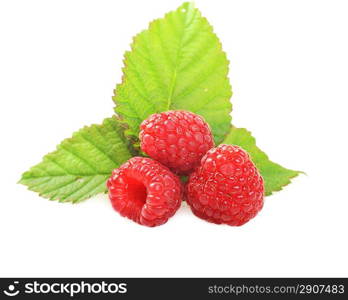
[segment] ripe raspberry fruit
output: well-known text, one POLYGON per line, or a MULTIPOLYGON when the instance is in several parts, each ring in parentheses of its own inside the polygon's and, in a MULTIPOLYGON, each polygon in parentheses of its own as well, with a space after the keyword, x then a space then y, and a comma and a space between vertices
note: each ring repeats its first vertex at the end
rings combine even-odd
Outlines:
POLYGON ((161 225, 167 222, 169 218, 173 216, 180 206, 182 199, 182 187, 179 178, 172 173, 169 169, 157 162, 149 158, 137 157, 133 157, 113 172, 107 183, 110 198, 113 208, 122 215, 142 225, 151 227, 161 225))
POLYGON ((211 149, 202 159, 201 164, 190 176, 186 189, 186 199, 194 214, 200 218, 218 224, 226 224, 234 226, 240 226, 252 219, 260 211, 263 206, 264 188, 263 179, 247 153, 241 148, 237 146, 227 145, 221 145, 216 148, 211 149))
POLYGON ((202 117, 187 111, 176 111, 174 110, 151 115, 148 119, 143 121, 140 127, 140 133, 141 149, 148 155, 168 167, 174 172, 181 175, 189 174, 199 163, 205 153, 214 146, 213 137, 209 126, 202 117))

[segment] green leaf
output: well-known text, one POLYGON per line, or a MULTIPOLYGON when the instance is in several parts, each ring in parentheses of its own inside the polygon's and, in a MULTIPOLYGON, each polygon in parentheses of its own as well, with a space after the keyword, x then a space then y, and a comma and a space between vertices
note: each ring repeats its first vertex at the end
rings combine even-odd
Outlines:
POLYGON ((268 156, 261 150, 256 146, 256 141, 249 131, 243 128, 232 127, 230 132, 226 138, 223 143, 228 144, 238 145, 247 151, 263 177, 265 184, 266 195, 271 195, 274 191, 279 191, 285 186, 289 184, 291 179, 297 176, 303 172, 292 170, 285 168, 280 165, 269 160, 268 156))
POLYGON ((216 143, 221 142, 228 132, 231 121, 230 113, 232 108, 229 100, 232 95, 231 87, 227 76, 228 72, 228 61, 225 54, 222 50, 220 42, 209 23, 191 3, 185 3, 175 11, 166 14, 164 18, 156 20, 150 23, 149 28, 136 36, 131 46, 131 51, 125 53, 123 73, 123 82, 116 87, 113 99, 116 104, 115 110, 128 127, 125 133, 128 136, 138 137, 140 123, 151 114, 172 109, 182 109, 191 111, 203 116, 212 128, 216 143))
POLYGON ((113 169, 117 167, 131 157, 130 151, 122 133, 117 119, 113 117, 104 120, 102 125, 94 125, 83 128, 57 146, 57 150, 44 156, 43 161, 32 168, 23 174, 20 183, 24 184, 31 190, 39 193, 43 197, 62 202, 78 202, 97 194, 106 191, 106 181, 113 169))

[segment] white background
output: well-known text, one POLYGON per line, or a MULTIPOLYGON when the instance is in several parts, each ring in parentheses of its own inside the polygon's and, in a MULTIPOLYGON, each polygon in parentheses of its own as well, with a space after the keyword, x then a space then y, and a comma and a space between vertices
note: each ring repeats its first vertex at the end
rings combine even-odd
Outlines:
POLYGON ((244 1, 196 1, 197 6, 213 25, 231 62, 230 78, 233 88, 233 121, 236 126, 245 127, 252 131, 260 147, 274 160, 290 168, 304 170, 309 176, 299 176, 284 190, 266 199, 264 209, 257 217, 242 227, 233 227, 213 225, 196 218, 185 205, 166 225, 155 228, 142 227, 118 215, 112 208, 106 196, 102 195, 77 205, 55 203, 42 198, 16 183, 22 172, 40 161, 43 155, 55 149, 56 144, 84 125, 98 123, 113 112, 112 93, 116 83, 120 82, 123 52, 128 48, 132 36, 147 27, 148 22, 179 6, 181 1, 62 1, 0 1, 0 98, 1 146, 0 181, 1 185, 0 216, 0 276, 348 276, 347 243, 348 214, 347 171, 347 114, 348 86, 347 1, 244 1))

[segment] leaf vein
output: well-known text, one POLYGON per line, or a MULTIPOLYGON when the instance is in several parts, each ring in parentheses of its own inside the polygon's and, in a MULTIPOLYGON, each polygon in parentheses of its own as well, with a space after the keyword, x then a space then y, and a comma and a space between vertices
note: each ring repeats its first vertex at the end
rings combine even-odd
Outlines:
POLYGON ((75 157, 86 165, 90 167, 95 173, 99 173, 96 167, 89 162, 85 159, 82 157, 78 155, 73 151, 71 149, 67 149, 66 147, 61 144, 60 147, 62 150, 68 153, 69 153, 75 157))

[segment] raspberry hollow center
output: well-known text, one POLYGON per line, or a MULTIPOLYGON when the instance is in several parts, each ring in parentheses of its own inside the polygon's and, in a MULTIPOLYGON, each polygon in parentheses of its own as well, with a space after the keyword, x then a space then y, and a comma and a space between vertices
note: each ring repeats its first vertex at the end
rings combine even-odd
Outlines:
POLYGON ((128 200, 130 203, 134 203, 139 210, 141 210, 141 209, 145 203, 147 198, 147 190, 145 184, 133 178, 128 178, 127 184, 127 188, 128 200))

